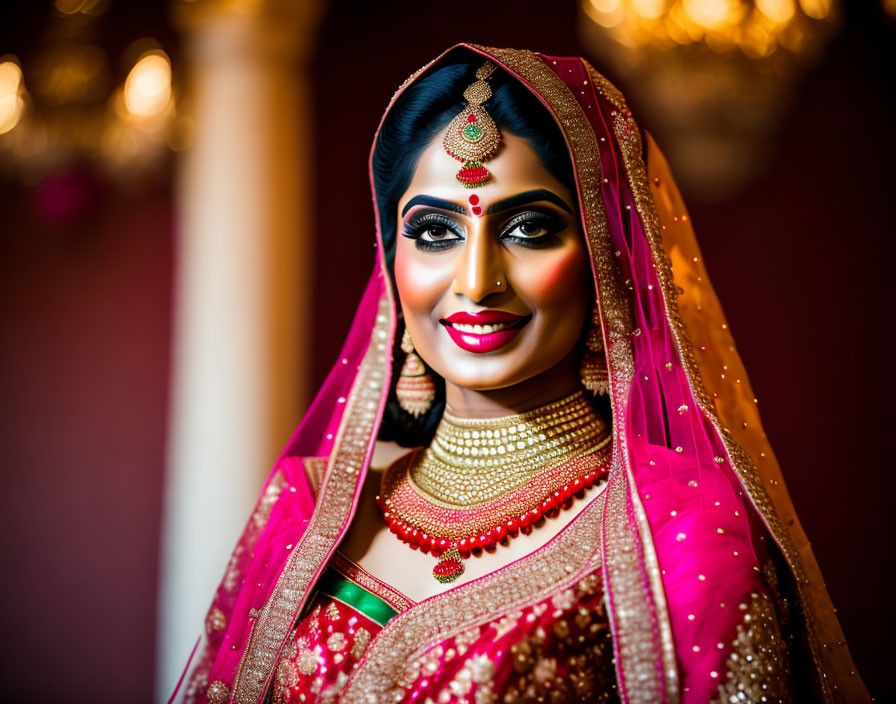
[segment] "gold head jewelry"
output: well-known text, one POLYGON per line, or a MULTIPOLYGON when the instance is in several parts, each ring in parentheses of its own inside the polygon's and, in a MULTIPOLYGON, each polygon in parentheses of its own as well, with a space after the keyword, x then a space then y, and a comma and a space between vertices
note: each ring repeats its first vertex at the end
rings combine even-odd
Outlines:
POLYGON ((490 61, 486 61, 475 73, 477 80, 465 89, 463 96, 468 104, 450 123, 444 136, 443 145, 448 154, 459 161, 463 162, 463 167, 456 173, 456 178, 467 187, 471 188, 485 184, 493 177, 483 163, 496 154, 501 142, 501 135, 495 123, 482 104, 493 96, 487 80, 497 67, 490 61))

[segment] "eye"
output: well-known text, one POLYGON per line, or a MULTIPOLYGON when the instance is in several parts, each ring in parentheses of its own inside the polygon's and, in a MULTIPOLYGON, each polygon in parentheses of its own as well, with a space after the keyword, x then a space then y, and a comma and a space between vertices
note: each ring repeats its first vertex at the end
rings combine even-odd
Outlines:
POLYGON ((432 224, 422 227, 419 231, 419 239, 423 241, 434 242, 441 242, 454 239, 461 239, 446 226, 438 224, 432 224))
POLYGON ((401 233, 404 237, 414 240, 416 248, 425 251, 438 251, 450 248, 464 240, 462 226, 449 217, 439 212, 423 211, 412 216, 404 223, 401 233))
POLYGON ((509 232, 504 236, 516 234, 520 236, 528 238, 534 238, 548 233, 547 227, 533 220, 526 220, 515 227, 512 231, 509 232))
POLYGON ((531 247, 542 247, 549 246, 558 240, 554 235, 565 228, 566 224, 562 219, 554 215, 534 211, 522 213, 512 218, 501 230, 501 238, 505 241, 520 244, 531 247))

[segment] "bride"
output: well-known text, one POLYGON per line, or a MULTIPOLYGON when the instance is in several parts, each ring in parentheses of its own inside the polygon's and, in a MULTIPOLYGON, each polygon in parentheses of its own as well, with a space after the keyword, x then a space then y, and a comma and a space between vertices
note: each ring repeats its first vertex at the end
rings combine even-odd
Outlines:
POLYGON ((749 388, 669 169, 652 139, 640 131, 619 92, 583 60, 461 44, 420 70, 397 92, 378 130, 371 158, 379 256, 340 358, 276 464, 213 599, 201 644, 178 696, 189 702, 704 702, 867 701, 868 695, 854 669, 811 551, 795 517, 776 465, 769 461, 749 388))

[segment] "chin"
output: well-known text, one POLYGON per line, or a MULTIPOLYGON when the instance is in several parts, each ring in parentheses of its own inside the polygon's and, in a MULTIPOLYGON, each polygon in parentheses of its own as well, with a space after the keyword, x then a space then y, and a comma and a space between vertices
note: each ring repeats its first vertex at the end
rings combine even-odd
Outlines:
POLYGON ((519 360, 492 358, 488 360, 483 359, 472 362, 466 361, 461 365, 453 366, 449 364, 446 373, 442 375, 446 380, 460 387, 477 391, 490 391, 508 388, 525 381, 545 371, 541 369, 526 368, 526 364, 520 364, 519 360), (480 367, 474 370, 473 366, 480 367))

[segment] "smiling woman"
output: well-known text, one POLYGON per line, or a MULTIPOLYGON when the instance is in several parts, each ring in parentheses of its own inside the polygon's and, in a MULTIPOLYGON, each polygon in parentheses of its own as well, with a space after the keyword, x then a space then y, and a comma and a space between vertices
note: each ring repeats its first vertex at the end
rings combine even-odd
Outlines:
POLYGON ((573 207, 574 194, 545 168, 527 140, 508 132, 500 153, 489 162, 491 182, 471 190, 454 178, 456 164, 436 138, 422 153, 412 180, 397 206, 403 214, 395 255, 394 276, 405 323, 416 348, 424 361, 445 381, 447 402, 460 416, 503 415, 507 410, 542 404, 578 389, 577 348, 593 298, 586 244, 573 207), (475 216, 468 198, 476 199, 484 213, 475 216))
POLYGON ((339 361, 273 470, 208 612, 205 637, 182 693, 189 702, 507 702, 604 702, 859 701, 868 698, 855 672, 813 557, 773 463, 753 461, 770 455, 730 333, 705 273, 684 207, 657 145, 640 132, 619 92, 583 60, 546 57, 528 52, 461 45, 409 79, 393 100, 378 133, 371 159, 380 256, 339 361), (722 365, 738 372, 737 384, 722 386, 703 374, 722 365))

